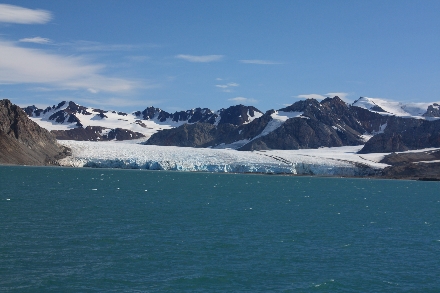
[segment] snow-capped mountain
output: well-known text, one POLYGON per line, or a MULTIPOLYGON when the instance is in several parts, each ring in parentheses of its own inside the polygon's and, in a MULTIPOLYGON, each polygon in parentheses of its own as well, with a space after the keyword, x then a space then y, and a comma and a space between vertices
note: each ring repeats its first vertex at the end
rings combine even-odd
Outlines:
POLYGON ((156 145, 227 148, 243 150, 280 149, 291 149, 329 147, 349 145, 360 145, 365 143, 365 139, 362 135, 381 131, 381 125, 386 124, 387 117, 381 115, 362 108, 349 106, 339 98, 335 97, 326 99, 320 102, 313 99, 297 102, 286 108, 268 111, 263 115, 247 124, 239 125, 226 124, 217 126, 198 123, 191 125, 183 125, 179 127, 156 133, 148 140, 146 144, 156 145))
POLYGON ((436 118, 440 117, 440 113, 439 109, 440 105, 437 103, 404 103, 393 101, 389 101, 381 99, 375 98, 361 97, 352 104, 354 106, 361 107, 380 114, 385 115, 393 115, 399 117, 403 117, 423 119, 435 117, 436 118))
POLYGON ((215 111, 205 108, 199 108, 171 113, 152 107, 130 113, 104 110, 77 105, 73 102, 64 102, 45 109, 39 109, 34 106, 27 107, 25 110, 29 117, 43 127, 53 132, 58 139, 89 140, 122 140, 142 138, 149 145, 224 148, 243 150, 294 149, 363 145, 367 142, 363 152, 386 150, 387 152, 436 146, 436 138, 440 128, 440 106, 436 103, 412 103, 408 104, 364 97, 349 105, 336 96, 319 101, 312 99, 299 101, 287 107, 277 110, 269 110, 264 114, 254 107, 239 105, 215 111), (368 141, 372 137, 376 138, 368 141), (417 137, 417 142, 413 141, 417 137))
POLYGON ((142 111, 136 111, 132 113, 128 113, 104 110, 82 106, 71 101, 69 102, 64 101, 56 105, 44 109, 40 109, 34 106, 29 106, 24 109, 30 118, 41 126, 54 132, 58 139, 93 140, 107 140, 114 139, 121 140, 144 137, 147 138, 158 131, 177 127, 183 124, 200 122, 215 125, 219 125, 229 123, 235 125, 240 125, 248 123, 264 114, 254 107, 240 105, 234 106, 214 112, 206 108, 198 108, 190 110, 176 112, 172 114, 155 107, 149 107, 142 111), (112 135, 112 133, 119 133, 119 135, 112 135))

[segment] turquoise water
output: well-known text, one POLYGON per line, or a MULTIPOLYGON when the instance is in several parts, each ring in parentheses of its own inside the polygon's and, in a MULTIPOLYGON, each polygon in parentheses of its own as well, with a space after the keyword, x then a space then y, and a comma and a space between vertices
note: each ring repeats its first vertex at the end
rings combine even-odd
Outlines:
POLYGON ((430 182, 278 176, 193 173, 129 170, 20 167, 1 166, 0 172, 0 292, 440 292, 440 183, 430 182))

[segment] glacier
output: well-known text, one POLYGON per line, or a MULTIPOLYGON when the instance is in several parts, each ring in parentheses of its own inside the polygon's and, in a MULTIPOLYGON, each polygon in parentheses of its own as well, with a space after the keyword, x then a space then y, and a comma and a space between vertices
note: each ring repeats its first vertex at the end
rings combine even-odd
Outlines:
POLYGON ((72 156, 59 160, 60 166, 75 167, 136 169, 178 171, 187 171, 235 173, 286 174, 332 176, 362 176, 375 175, 388 164, 377 163, 385 154, 369 154, 357 155, 356 153, 363 146, 293 150, 247 151, 238 151, 231 149, 220 149, 143 145, 135 143, 108 141, 108 142, 74 141, 67 140, 58 142, 72 149, 72 156))

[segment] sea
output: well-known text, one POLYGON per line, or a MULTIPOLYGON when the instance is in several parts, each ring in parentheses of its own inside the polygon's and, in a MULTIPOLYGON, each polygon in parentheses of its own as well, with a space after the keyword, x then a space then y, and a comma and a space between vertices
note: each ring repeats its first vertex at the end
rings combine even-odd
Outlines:
POLYGON ((152 171, 136 170, 11 166, 0 166, 0 292, 440 292, 440 183, 397 180, 358 179, 293 176, 152 171))

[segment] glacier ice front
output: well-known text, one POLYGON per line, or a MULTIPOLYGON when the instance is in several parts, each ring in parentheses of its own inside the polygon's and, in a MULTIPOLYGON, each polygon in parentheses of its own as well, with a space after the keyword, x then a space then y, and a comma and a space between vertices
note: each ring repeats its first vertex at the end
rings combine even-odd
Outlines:
POLYGON ((72 149, 72 156, 60 160, 61 166, 82 167, 107 168, 136 169, 215 172, 234 173, 294 174, 309 175, 358 176, 374 174, 380 169, 387 165, 375 163, 370 159, 366 159, 355 154, 359 146, 353 147, 333 148, 309 150, 286 151, 282 150, 246 152, 227 149, 188 148, 163 146, 145 145, 111 142, 67 141, 59 141, 64 145, 72 149))

